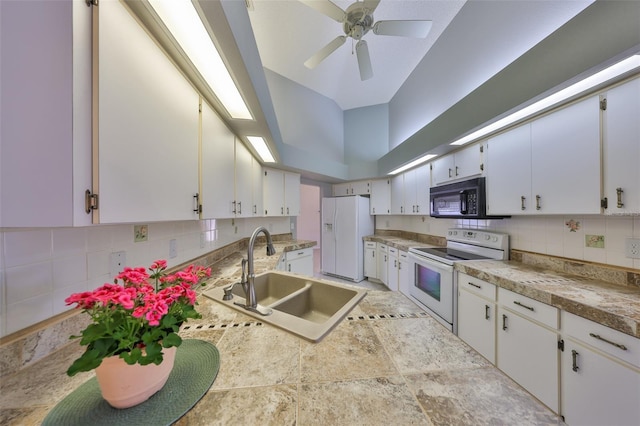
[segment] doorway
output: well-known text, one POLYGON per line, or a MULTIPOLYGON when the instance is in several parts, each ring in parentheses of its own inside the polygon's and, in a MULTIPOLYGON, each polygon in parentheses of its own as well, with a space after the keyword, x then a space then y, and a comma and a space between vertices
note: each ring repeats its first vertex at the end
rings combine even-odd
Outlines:
POLYGON ((321 258, 321 194, 319 186, 300 184, 301 200, 300 213, 297 219, 297 239, 316 241, 317 245, 313 247, 314 275, 318 275, 320 272, 321 258))

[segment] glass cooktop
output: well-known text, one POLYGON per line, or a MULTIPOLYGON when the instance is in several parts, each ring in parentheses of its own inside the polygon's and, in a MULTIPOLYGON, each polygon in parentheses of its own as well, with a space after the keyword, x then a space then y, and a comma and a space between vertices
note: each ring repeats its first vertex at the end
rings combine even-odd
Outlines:
POLYGON ((428 248, 420 247, 414 247, 409 250, 416 254, 428 257, 433 257, 450 260, 450 261, 471 260, 477 260, 490 259, 489 257, 445 247, 428 248))

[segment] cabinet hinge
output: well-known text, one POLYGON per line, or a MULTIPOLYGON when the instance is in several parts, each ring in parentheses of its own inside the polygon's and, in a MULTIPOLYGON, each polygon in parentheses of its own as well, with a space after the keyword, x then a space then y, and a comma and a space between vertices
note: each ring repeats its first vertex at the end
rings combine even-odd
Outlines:
POLYGON ((607 99, 605 98, 601 100, 600 101, 600 109, 604 111, 607 109, 607 99))
POLYGON ((92 194, 90 190, 88 188, 85 192, 85 213, 90 214, 92 210, 97 210, 99 207, 99 198, 98 194, 92 194))
POLYGON ((608 199, 609 198, 605 197, 601 200, 601 208, 606 209, 608 208, 608 199))
POLYGON ((98 0, 85 0, 85 2, 87 5, 89 7, 93 5, 94 6, 98 6, 98 0))
POLYGON ((563 352, 564 352, 564 340, 562 339, 558 341, 558 349, 563 352))

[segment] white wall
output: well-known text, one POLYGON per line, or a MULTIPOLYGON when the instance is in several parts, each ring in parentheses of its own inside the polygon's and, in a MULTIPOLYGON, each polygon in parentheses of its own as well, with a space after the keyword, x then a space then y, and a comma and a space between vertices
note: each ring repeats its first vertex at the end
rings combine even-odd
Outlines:
POLYGON ((110 253, 125 250, 127 266, 147 266, 156 259, 166 259, 170 267, 182 263, 250 235, 257 226, 263 225, 274 234, 289 233, 289 217, 268 218, 212 220, 154 223, 148 224, 148 241, 134 243, 134 225, 102 225, 74 228, 48 228, 4 230, 0 233, 0 337, 4 336, 68 310, 63 301, 72 293, 91 290, 107 282, 113 282, 109 270, 110 253), (177 244, 177 257, 169 259, 169 242, 174 238, 177 244))
POLYGON ((509 233, 511 248, 521 250, 562 257, 636 269, 640 269, 640 260, 627 258, 624 252, 626 238, 640 238, 640 217, 613 217, 589 215, 585 216, 528 216, 497 220, 476 220, 434 219, 429 217, 411 216, 377 216, 376 228, 402 230, 445 237, 447 229, 451 227, 482 228, 509 233), (589 235, 604 235, 604 248, 586 247, 585 239, 589 235), (579 224, 574 232, 567 223, 571 221, 579 224))

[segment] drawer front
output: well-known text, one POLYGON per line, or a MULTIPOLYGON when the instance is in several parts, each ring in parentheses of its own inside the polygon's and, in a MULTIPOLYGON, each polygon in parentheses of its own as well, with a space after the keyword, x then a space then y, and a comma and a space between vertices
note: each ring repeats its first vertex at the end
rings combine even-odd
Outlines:
POLYGON ((388 247, 388 252, 390 257, 392 256, 397 257, 398 251, 398 249, 394 247, 388 247))
POLYGON ((376 242, 370 241, 365 241, 365 249, 376 249, 376 242))
POLYGON ((386 253, 387 251, 387 245, 380 243, 378 243, 377 248, 379 250, 386 253))
POLYGON ((458 272, 458 287, 466 290, 476 294, 492 301, 496 300, 497 291, 497 287, 495 285, 468 275, 463 273, 458 272))
POLYGON ((564 311, 562 313, 562 329, 563 337, 571 337, 600 350, 605 353, 640 368, 640 339, 631 336, 592 321, 564 311))
POLYGON ((503 288, 498 288, 498 301, 502 306, 549 327, 555 329, 559 329, 559 309, 541 302, 529 298, 503 288))
POLYGON ((307 248, 307 249, 291 251, 285 253, 285 257, 287 261, 289 261, 308 256, 312 256, 312 250, 311 248, 307 248))

